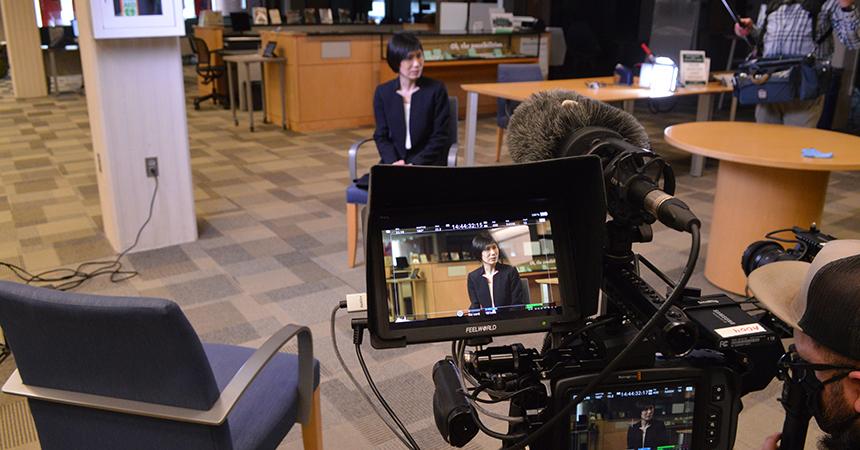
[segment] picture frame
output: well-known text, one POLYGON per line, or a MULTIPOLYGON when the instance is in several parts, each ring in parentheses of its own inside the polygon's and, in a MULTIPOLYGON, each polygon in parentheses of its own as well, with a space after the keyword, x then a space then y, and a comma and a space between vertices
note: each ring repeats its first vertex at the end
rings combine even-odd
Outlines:
POLYGON ((317 24, 317 16, 315 8, 306 8, 303 10, 304 24, 317 24))
POLYGON ((329 8, 320 8, 319 11, 320 24, 333 24, 333 19, 332 10, 329 8))
POLYGON ((273 8, 268 10, 269 18, 269 23, 272 25, 281 25, 282 21, 281 17, 280 10, 276 8, 273 8))
POLYGON ((252 12, 253 10, 253 24, 258 25, 268 25, 268 10, 264 7, 253 7, 252 12))

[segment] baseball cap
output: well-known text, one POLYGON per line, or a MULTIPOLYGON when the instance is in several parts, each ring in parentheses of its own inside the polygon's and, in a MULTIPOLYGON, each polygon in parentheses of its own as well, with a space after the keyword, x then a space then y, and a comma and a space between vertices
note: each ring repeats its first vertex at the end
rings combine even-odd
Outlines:
POLYGON ((755 296, 769 311, 794 328, 802 331, 820 343, 842 355, 855 359, 860 359, 860 240, 835 240, 826 243, 811 263, 796 261, 779 261, 764 265, 750 273, 748 280, 749 288, 755 296))

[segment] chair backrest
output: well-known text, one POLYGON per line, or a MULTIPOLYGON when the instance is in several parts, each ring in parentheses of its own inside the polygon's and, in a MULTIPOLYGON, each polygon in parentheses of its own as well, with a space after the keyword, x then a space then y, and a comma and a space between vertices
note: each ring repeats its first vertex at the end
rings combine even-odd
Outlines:
POLYGON ((177 305, 165 299, 100 296, 71 293, 0 281, 0 323, 13 354, 23 382, 29 385, 202 410, 209 409, 219 396, 219 391, 210 365, 197 335, 177 305))
POLYGON ((459 113, 458 104, 459 104, 457 96, 449 96, 449 110, 450 114, 449 119, 449 135, 451 139, 451 147, 449 147, 449 152, 447 156, 447 166, 451 167, 455 167, 457 163, 458 146, 453 144, 458 144, 458 133, 459 127, 458 123, 459 113))
MULTIPOLYGON (((508 82, 535 81, 543 80, 543 75, 541 71, 540 64, 498 64, 497 81, 500 83, 508 82)), ((497 122, 499 127, 506 128, 508 123, 509 115, 515 108, 518 102, 510 101, 502 99, 497 99, 497 122)))
POLYGON ((198 66, 211 66, 211 61, 210 54, 208 46, 204 40, 200 38, 195 37, 191 37, 192 43, 192 50, 196 53, 198 61, 198 66))

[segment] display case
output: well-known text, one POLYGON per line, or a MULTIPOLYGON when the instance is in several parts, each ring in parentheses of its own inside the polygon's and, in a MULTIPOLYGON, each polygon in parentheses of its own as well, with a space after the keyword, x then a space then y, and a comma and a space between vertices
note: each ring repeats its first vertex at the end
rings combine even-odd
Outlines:
POLYGON ((90 6, 92 15, 93 31, 93 38, 98 39, 182 36, 186 33, 182 13, 182 0, 91 0, 90 6))

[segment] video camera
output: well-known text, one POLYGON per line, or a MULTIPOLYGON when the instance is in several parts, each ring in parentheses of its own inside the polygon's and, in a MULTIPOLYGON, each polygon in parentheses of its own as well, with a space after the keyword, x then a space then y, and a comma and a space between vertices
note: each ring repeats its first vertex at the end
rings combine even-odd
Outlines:
MULTIPOLYGON (((736 302, 725 296, 705 296, 686 286, 699 253, 698 221, 681 202, 671 196, 674 187, 648 190, 645 173, 623 177, 605 167, 631 164, 658 174, 667 174, 667 165, 642 152, 621 156, 607 152, 608 146, 599 153, 516 165, 458 168, 376 166, 372 168, 366 244, 369 331, 374 348, 395 348, 417 343, 452 341, 452 353, 434 366, 434 413, 439 430, 450 445, 463 446, 480 430, 512 448, 595 448, 732 449, 742 394, 764 388, 774 376, 782 345, 773 333, 745 313, 736 302), (680 281, 673 281, 643 257, 632 252, 632 243, 651 241, 651 222, 664 219, 691 224, 692 250, 680 281), (547 332, 542 350, 516 345, 487 347, 493 336, 547 332), (642 266, 651 270, 669 286, 665 297, 641 277, 642 266), (628 195, 638 195, 655 213, 636 207, 615 216, 628 195), (478 412, 509 422, 507 433, 492 430, 482 423, 478 412), (486 410, 480 403, 510 402, 508 417, 486 410), (488 238, 492 245, 473 248, 488 238), (607 223, 607 211, 615 218, 607 223)), ((606 137, 585 133, 593 143, 606 137)))

